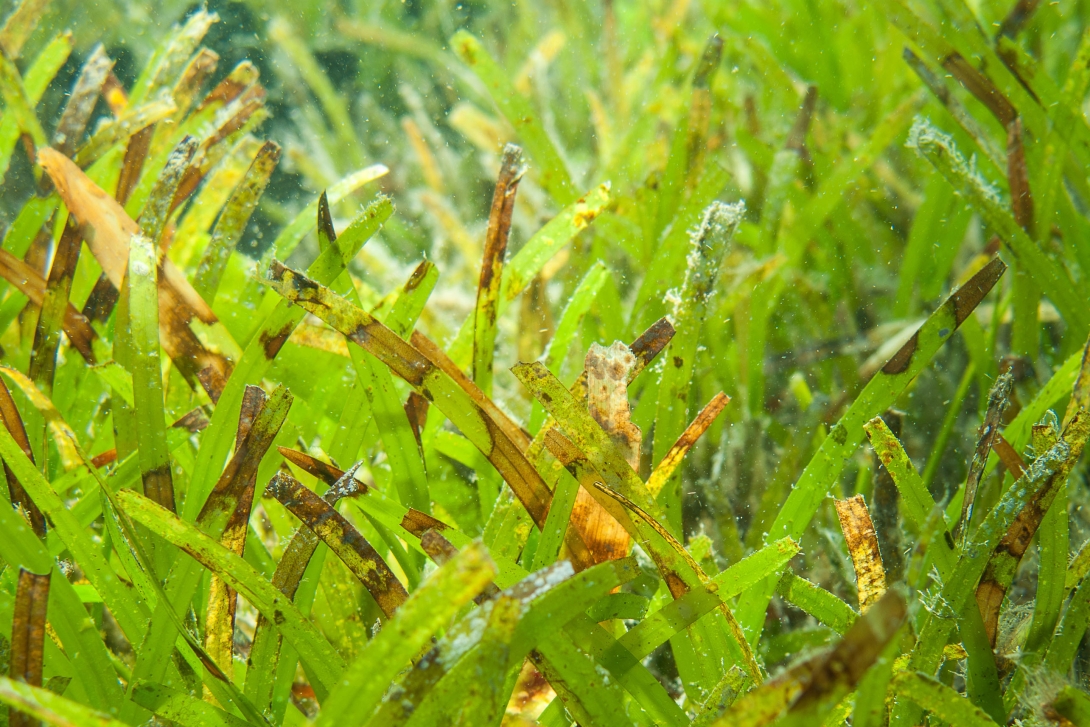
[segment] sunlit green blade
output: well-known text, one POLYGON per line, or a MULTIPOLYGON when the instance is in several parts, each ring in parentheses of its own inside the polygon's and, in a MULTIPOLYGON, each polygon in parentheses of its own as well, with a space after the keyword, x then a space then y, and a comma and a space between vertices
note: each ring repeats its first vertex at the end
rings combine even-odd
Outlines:
POLYGON ((77 725, 91 727, 124 727, 126 723, 112 718, 108 715, 39 687, 33 687, 0 675, 0 701, 12 708, 26 713, 57 727, 73 727, 77 725))
POLYGON ((429 578, 406 602, 394 617, 346 670, 341 680, 323 705, 318 726, 364 724, 378 704, 386 688, 405 664, 421 650, 436 631, 441 628, 468 602, 482 590, 495 574, 495 569, 483 548, 478 545, 471 545, 429 578))
POLYGON ((902 698, 911 700, 950 724, 965 725, 969 727, 985 727, 997 724, 979 708, 955 690, 928 676, 917 672, 904 671, 894 676, 890 686, 893 693, 902 698))

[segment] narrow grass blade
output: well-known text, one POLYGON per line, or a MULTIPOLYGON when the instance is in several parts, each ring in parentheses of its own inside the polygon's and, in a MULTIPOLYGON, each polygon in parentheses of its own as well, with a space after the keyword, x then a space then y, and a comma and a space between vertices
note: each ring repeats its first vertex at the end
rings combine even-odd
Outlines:
POLYGON ((82 66, 57 125, 53 137, 53 146, 61 153, 70 157, 78 147, 89 122, 99 96, 114 66, 114 62, 106 53, 102 44, 96 46, 82 66))
POLYGON ((655 467, 647 481, 647 488, 652 497, 657 497, 672 475, 680 465, 687 453, 707 430, 731 400, 725 393, 718 392, 681 434, 655 467))
MULTIPOLYGON (((167 219, 173 208, 179 186, 190 167, 199 148, 199 139, 189 135, 184 135, 170 152, 150 191, 143 204, 139 209, 140 213, 136 221, 142 232, 158 245, 166 226, 167 219)), ((127 207, 136 217, 136 211, 130 203, 127 207)))
POLYGON ((194 277, 194 289, 205 301, 213 301, 229 257, 237 244, 269 181, 279 161, 281 148, 273 142, 267 140, 258 151, 249 168, 222 210, 201 259, 194 277))
POLYGON ((498 304, 504 262, 518 185, 527 168, 521 162, 522 149, 510 144, 505 147, 498 178, 493 195, 480 272, 474 316, 474 333, 472 379, 486 396, 492 396, 492 365, 494 353, 498 304))
MULTIPOLYGON (((847 457, 856 449, 864 434, 862 426, 873 417, 893 405, 897 398, 988 293, 1007 267, 997 257, 956 291, 943 305, 930 316, 913 336, 870 381, 831 431, 803 472, 769 530, 766 540, 790 535, 799 538, 814 515, 830 484, 842 470, 847 457)), ((768 600, 776 584, 767 580, 764 585, 745 595, 739 605, 739 618, 751 641, 759 636, 768 600)))
POLYGON ((28 372, 30 377, 47 396, 52 394, 61 331, 63 330, 65 315, 69 307, 69 295, 82 243, 78 229, 74 224, 68 223, 57 243, 37 324, 28 372))
POLYGON ((34 105, 29 98, 21 75, 13 60, 4 52, 0 51, 0 92, 5 100, 6 110, 15 120, 19 129, 31 139, 35 148, 45 147, 48 143, 47 137, 34 109, 34 105))
MULTIPOLYGON (((676 333, 669 347, 670 365, 664 367, 659 382, 655 424, 654 459, 660 461, 666 456, 674 442, 684 431, 688 415, 687 406, 700 338, 708 308, 713 298, 720 267, 745 212, 744 204, 727 205, 714 202, 704 213, 703 221, 691 239, 691 251, 684 281, 672 318, 676 333)), ((665 523, 676 534, 682 532, 680 476, 668 477, 657 497, 666 517, 665 523)))
POLYGON ((778 582, 777 593, 784 600, 811 615, 821 623, 829 627, 838 634, 844 635, 860 616, 850 606, 830 592, 787 570, 778 582))
MULTIPOLYGON (((502 315, 513 300, 528 287, 541 271, 542 267, 562 249, 569 244, 605 210, 611 199, 608 185, 599 185, 568 205, 533 235, 505 265, 498 300, 497 316, 502 315)), ((466 367, 472 362, 473 318, 468 316, 448 348, 448 355, 461 367, 466 367)))
MULTIPOLYGON (((9 672, 13 679, 33 687, 42 687, 44 647, 50 578, 49 574, 39 575, 25 569, 19 570, 12 620, 10 663, 9 672)), ((35 723, 27 714, 17 712, 10 715, 9 722, 14 727, 29 727, 35 723)))
POLYGON ((495 574, 495 568, 482 546, 474 544, 468 547, 444 565, 417 590, 346 670, 340 682, 323 705, 317 724, 321 727, 332 725, 364 724, 378 705, 388 684, 392 682, 400 670, 428 644, 429 639, 486 586, 495 574))
POLYGON ((161 365, 159 357, 159 308, 155 246, 152 240, 142 235, 135 235, 130 240, 127 279, 132 353, 129 367, 133 377, 134 405, 133 409, 136 422, 142 481, 145 495, 172 512, 176 509, 169 452, 167 447, 161 365))
MULTIPOLYGON (((206 611, 205 648, 211 657, 230 678, 234 676, 234 643, 237 599, 235 591, 217 577, 213 575, 208 590, 208 603, 206 611)), ((220 542, 237 555, 243 556, 255 492, 256 469, 245 480, 238 498, 238 502, 223 531, 220 542)), ((243 447, 256 420, 260 417, 267 402, 265 391, 257 387, 248 387, 244 398, 236 440, 236 450, 243 447)), ((254 452, 254 458, 260 459, 263 452, 254 452)))
MULTIPOLYGON (((40 509, 28 495, 9 465, 5 462, 4 468, 8 490, 10 504, 24 513, 38 539, 46 535, 46 521, 40 509)), ((33 453, 22 418, 6 384, 0 378, 0 417, 3 421, 3 425, 31 463, 34 461, 33 453)))

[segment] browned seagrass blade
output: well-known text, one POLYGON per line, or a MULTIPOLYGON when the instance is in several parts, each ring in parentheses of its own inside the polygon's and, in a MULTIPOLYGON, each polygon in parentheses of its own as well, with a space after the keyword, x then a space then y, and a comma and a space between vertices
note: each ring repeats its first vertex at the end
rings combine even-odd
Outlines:
MULTIPOLYGON (((12 618, 10 679, 40 688, 43 682, 44 642, 50 580, 50 574, 36 574, 20 568, 12 618)), ((32 727, 38 725, 38 721, 26 713, 12 709, 9 715, 9 725, 16 727, 32 727)))
MULTIPOLYGON (((129 241, 140 229, 120 205, 93 182, 68 158, 49 148, 39 150, 38 161, 52 179, 61 197, 80 225, 82 235, 113 287, 120 289, 127 265, 129 241)), ((159 315, 161 340, 163 347, 183 375, 192 382, 197 382, 197 373, 209 366, 218 374, 217 380, 227 381, 233 364, 226 354, 207 345, 196 333, 195 327, 217 327, 221 340, 228 341, 229 337, 208 305, 194 290, 186 278, 167 257, 160 260, 159 291, 159 315)), ((214 400, 218 399, 219 389, 208 392, 214 400)))
POLYGON ((835 501, 836 510, 856 574, 860 610, 863 614, 880 599, 886 590, 886 577, 879 545, 873 524, 866 503, 861 495, 856 495, 850 498, 835 501))
MULTIPOLYGON (((627 388, 631 371, 637 366, 636 358, 627 345, 616 341, 609 349, 597 344, 592 345, 586 357, 588 404, 591 415, 617 445, 634 471, 638 472, 642 434, 639 428, 631 422, 627 388)), ((571 522, 578 530, 591 552, 596 563, 623 557, 628 553, 630 539, 626 529, 604 509, 589 492, 580 487, 573 509, 571 522)))

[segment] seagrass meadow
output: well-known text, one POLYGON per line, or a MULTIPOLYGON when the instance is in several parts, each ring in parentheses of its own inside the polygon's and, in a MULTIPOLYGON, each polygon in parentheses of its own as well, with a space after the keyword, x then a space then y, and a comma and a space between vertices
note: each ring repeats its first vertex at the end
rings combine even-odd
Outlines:
POLYGON ((756 0, 330 1, 0 0, 0 532, 0 717, 7 725, 236 727, 469 726, 1064 725, 1090 727, 1090 484, 1084 448, 1090 432, 1090 6, 1082 0, 756 0))

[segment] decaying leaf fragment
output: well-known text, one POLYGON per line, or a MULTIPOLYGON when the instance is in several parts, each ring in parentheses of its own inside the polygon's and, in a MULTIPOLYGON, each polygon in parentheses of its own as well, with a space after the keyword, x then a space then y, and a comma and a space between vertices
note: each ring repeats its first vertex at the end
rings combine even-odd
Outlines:
POLYGON ((886 590, 886 576, 878 541, 865 501, 861 495, 856 495, 850 498, 835 501, 835 506, 856 574, 860 610, 863 614, 882 597, 886 590))
MULTIPOLYGON (((631 422, 627 390, 630 373, 636 366, 636 359, 627 345, 616 341, 609 349, 593 343, 586 357, 588 402, 591 415, 614 442, 634 471, 638 471, 642 434, 639 428, 631 422)), ((584 489, 580 488, 573 508, 571 522, 579 531, 597 563, 626 556, 629 546, 628 532, 584 489)))
MULTIPOLYGON (((185 277, 167 257, 159 260, 159 326, 162 345, 182 374, 191 382, 197 382, 197 373, 209 367, 218 375, 212 381, 227 380, 233 367, 228 354, 237 354, 237 347, 208 305, 193 289, 185 277), (214 337, 215 345, 205 341, 214 337)), ((120 290, 127 266, 129 241, 140 229, 119 204, 85 175, 71 160, 49 147, 39 150, 38 161, 53 181, 61 197, 80 225, 83 237, 112 285, 120 290)), ((208 393, 216 401, 221 390, 213 389, 208 393)))

